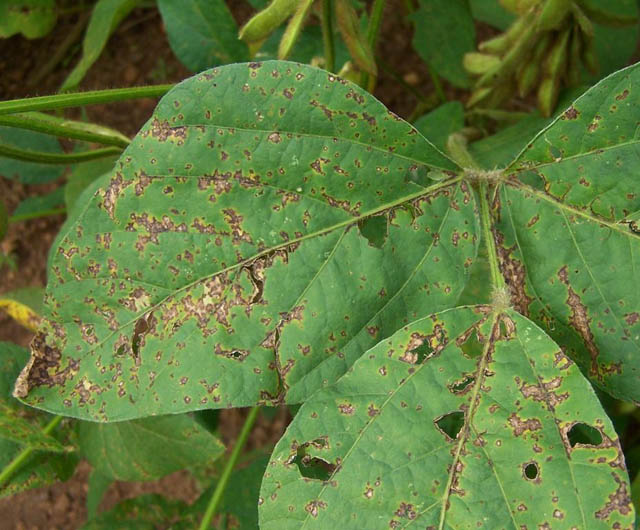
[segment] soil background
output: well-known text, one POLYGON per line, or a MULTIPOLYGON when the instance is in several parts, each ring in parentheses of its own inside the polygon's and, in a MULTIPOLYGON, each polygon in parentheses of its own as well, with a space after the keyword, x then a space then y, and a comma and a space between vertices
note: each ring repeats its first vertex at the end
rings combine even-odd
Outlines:
MULTIPOLYGON (((160 14, 155 8, 138 8, 121 23, 108 42, 107 46, 80 85, 81 90, 101 89, 178 82, 192 75, 173 54, 169 46, 160 14)), ((83 11, 74 11, 75 2, 58 1, 58 6, 72 13, 61 14, 53 31, 42 39, 28 40, 20 36, 0 40, 0 100, 54 94, 78 60, 82 38, 82 32, 53 69, 46 67, 51 57, 78 25, 86 26, 90 5, 83 11)), ((404 2, 389 0, 386 8, 377 52, 394 71, 382 67, 375 95, 398 115, 408 118, 418 102, 416 92, 431 94, 433 90, 426 66, 411 47, 412 31, 405 18, 404 2)), ((71 480, 0 500, 0 527, 4 529, 29 530, 61 530, 80 528, 86 521, 86 501, 90 464, 82 461, 71 480)), ((17 266, 14 271, 5 265, 0 272, 0 293, 26 286, 44 286, 46 282, 46 258, 50 247, 64 220, 64 214, 11 224, 4 240, 0 242, 2 251, 15 257, 17 266)), ((133 101, 66 110, 65 116, 76 119, 86 118, 90 121, 115 128, 132 138, 151 115, 158 100, 141 99, 133 101)), ((101 504, 101 509, 108 509, 121 500, 145 493, 158 493, 190 502, 194 501, 200 492, 198 485, 188 471, 181 471, 159 481, 144 483, 116 483, 111 486, 101 504)), ((272 416, 262 415, 252 433, 248 449, 273 445, 283 433, 292 415, 284 408, 272 416)), ((64 176, 57 182, 45 185, 24 185, 0 176, 0 197, 10 214, 24 197, 45 194, 64 182, 64 176)), ((230 448, 242 426, 246 411, 235 409, 220 412, 219 434, 230 448)), ((0 340, 27 346, 32 338, 31 333, 0 311, 0 340)), ((238 23, 243 24, 253 11, 247 2, 229 2, 238 23)), ((450 96, 457 96, 451 88, 446 88, 450 96)))

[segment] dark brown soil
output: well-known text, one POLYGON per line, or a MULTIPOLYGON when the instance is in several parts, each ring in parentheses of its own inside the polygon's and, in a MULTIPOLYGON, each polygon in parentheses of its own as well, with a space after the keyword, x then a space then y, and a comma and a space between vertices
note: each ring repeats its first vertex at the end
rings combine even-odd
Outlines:
MULTIPOLYGON (((81 85, 82 90, 177 82, 191 75, 174 56, 169 47, 159 13, 154 9, 136 9, 119 27, 81 85)), ((53 32, 41 40, 30 41, 18 36, 0 41, 0 100, 54 94, 77 60, 80 44, 79 39, 58 65, 49 72, 43 71, 44 65, 84 15, 78 13, 60 17, 53 32)), ((32 530, 74 529, 85 523, 87 484, 90 466, 84 461, 69 481, 0 500, 0 528, 32 530)), ((5 266, 0 272, 0 293, 26 286, 44 286, 46 282, 46 257, 53 240, 64 220, 63 214, 13 224, 1 244, 2 252, 14 254, 17 264, 15 271, 5 266)), ((385 13, 379 52, 386 62, 397 70, 393 73, 425 94, 431 93, 428 71, 411 47, 411 33, 406 26, 402 1, 390 2, 385 13)), ((67 116, 78 119, 85 111, 88 120, 113 127, 132 137, 150 116, 156 103, 152 98, 65 111, 67 116)), ((189 472, 179 472, 152 483, 115 483, 107 493, 100 508, 107 509, 123 499, 150 492, 158 493, 192 502, 200 492, 189 472)), ((398 83, 388 71, 382 70, 375 95, 397 114, 408 117, 417 103, 417 97, 398 83)), ((282 434, 291 416, 284 408, 271 420, 259 419, 249 443, 249 449, 273 445, 282 434)), ((60 182, 43 186, 28 186, 0 178, 0 197, 10 213, 22 199, 31 195, 40 195, 63 183, 64 177, 60 182)), ((231 447, 242 426, 246 410, 227 410, 220 414, 220 431, 225 442, 231 447)), ((27 346, 33 335, 0 312, 0 339, 27 346)), ((246 5, 233 3, 238 22, 246 21, 251 12, 246 5)))

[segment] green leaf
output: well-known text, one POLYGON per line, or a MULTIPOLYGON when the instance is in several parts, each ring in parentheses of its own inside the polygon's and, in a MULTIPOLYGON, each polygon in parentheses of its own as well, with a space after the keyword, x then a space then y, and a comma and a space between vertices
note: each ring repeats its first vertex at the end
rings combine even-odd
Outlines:
POLYGON ((434 182, 427 177, 430 170, 450 173, 457 167, 412 128, 362 89, 329 73, 304 65, 278 61, 224 66, 182 82, 163 98, 152 118, 133 141, 109 177, 99 181, 90 202, 63 231, 51 256, 44 327, 33 344, 32 366, 25 371, 19 388, 31 390, 26 402, 68 415, 108 422, 158 414, 282 401, 299 402, 344 373, 361 352, 411 319, 453 305, 462 289, 477 248, 478 218, 471 189, 458 178, 434 182), (374 217, 385 217, 388 235, 380 249, 361 233, 358 224, 374 217))
POLYGON ((136 7, 140 0, 98 0, 94 7, 83 42, 82 57, 61 86, 60 91, 68 91, 76 88, 80 83, 90 68, 102 52, 111 34, 122 20, 136 7))
POLYGON ((78 426, 79 445, 83 454, 98 473, 109 479, 128 481, 157 479, 181 469, 204 465, 214 460, 224 453, 224 446, 219 440, 191 417, 184 415, 172 415, 108 424, 98 424, 81 421, 78 426))
POLYGON ((17 33, 21 33, 26 37, 30 39, 39 38, 48 34, 56 23, 56 9, 55 0, 5 0, 0 3, 0 38, 7 38, 17 33))
POLYGON ((170 0, 158 0, 158 6, 166 28, 171 48, 175 54, 184 65, 192 71, 198 72, 217 65, 243 61, 250 57, 246 43, 238 39, 238 27, 224 1, 194 0, 188 0, 177 2, 170 0))
POLYGON ((99 515, 82 526, 80 530, 111 530, 115 528, 122 530, 156 530, 160 528, 164 528, 167 523, 178 518, 188 507, 184 502, 165 498, 156 494, 147 494, 120 502, 112 509, 99 515))
POLYGON ((51 417, 37 412, 30 408, 24 406, 11 396, 14 381, 28 356, 26 349, 9 342, 0 342, 0 469, 4 469, 25 447, 31 446, 37 449, 0 488, 0 497, 10 496, 22 491, 47 485, 59 480, 65 480, 72 475, 78 460, 75 453, 63 452, 68 444, 69 429, 59 429, 56 436, 43 434, 40 430, 51 417))
MULTIPOLYGON (((269 460, 269 455, 261 455, 252 460, 249 464, 234 471, 229 480, 217 512, 223 514, 226 519, 226 528, 235 529, 258 529, 258 500, 262 478, 269 460)), ((181 521, 186 528, 191 528, 186 524, 191 521, 200 521, 206 509, 215 488, 215 484, 206 490, 202 494, 189 510, 185 518, 181 521)))
POLYGON ((19 217, 37 215, 45 213, 63 206, 65 201, 64 199, 65 191, 64 187, 58 187, 55 190, 44 195, 36 196, 36 195, 28 197, 20 202, 14 211, 11 217, 19 217))
POLYGON ((468 3, 463 1, 450 2, 449 0, 420 0, 418 10, 410 16, 415 25, 413 45, 419 56, 439 74, 456 86, 464 88, 469 87, 469 79, 462 63, 464 54, 475 50, 475 29, 468 3))
MULTIPOLYGON (((55 180, 63 174, 65 166, 28 162, 0 157, 0 176, 10 179, 15 179, 26 184, 40 184, 55 180)), ((13 147, 57 154, 64 153, 57 139, 51 136, 37 132, 10 127, 0 126, 0 143, 13 147)))
POLYGON ((625 217, 640 209, 640 196, 638 192, 640 140, 637 125, 640 118, 637 93, 640 80, 640 66, 636 65, 612 75, 588 91, 528 145, 510 169, 511 176, 499 194, 496 239, 502 270, 508 281, 516 308, 544 326, 555 339, 572 354, 592 381, 604 390, 619 398, 640 402, 640 375, 637 368, 640 351, 640 292, 633 287, 637 279, 636 264, 640 258, 640 236, 625 217))
POLYGON ((586 78, 590 80, 590 84, 595 83, 604 76, 628 65, 634 55, 640 35, 640 25, 636 24, 628 27, 609 27, 598 24, 594 24, 594 44, 595 52, 599 68, 599 72, 596 76, 586 73, 586 78))
POLYGON ((72 210, 83 191, 94 181, 112 170, 117 159, 116 157, 110 157, 95 160, 75 165, 67 179, 67 183, 64 188, 64 201, 68 211, 72 210))
POLYGON ((469 0, 470 8, 474 19, 483 22, 503 31, 507 29, 512 24, 516 18, 514 14, 508 11, 500 4, 499 0, 469 0))
MULTIPOLYGON (((446 143, 449 135, 458 131, 464 127, 464 106, 458 101, 450 101, 439 106, 427 114, 422 116, 415 121, 414 126, 417 130, 427 138, 438 148, 442 151, 446 153, 446 143)), ((535 132, 540 129, 536 129, 535 132)))
POLYGON ((535 528, 630 528, 634 520, 623 456, 617 436, 597 397, 579 369, 540 328, 511 309, 497 316, 486 305, 449 310, 412 323, 364 354, 334 386, 321 390, 304 404, 274 451, 262 484, 260 503, 260 529, 337 528, 535 528), (572 443, 572 432, 583 425, 594 429, 598 443, 572 443))
POLYGON ((89 475, 87 497, 86 503, 87 507, 87 519, 91 521, 92 519, 96 518, 97 512, 103 498, 110 486, 114 481, 113 479, 104 475, 97 470, 93 469, 89 475))

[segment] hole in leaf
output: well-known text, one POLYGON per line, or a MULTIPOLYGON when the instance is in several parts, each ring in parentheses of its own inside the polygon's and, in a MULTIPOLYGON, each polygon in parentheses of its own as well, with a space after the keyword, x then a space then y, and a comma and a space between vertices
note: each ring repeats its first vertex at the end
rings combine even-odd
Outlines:
POLYGON ((296 456, 293 461, 296 464, 301 475, 306 478, 325 481, 331 477, 337 466, 321 458, 309 454, 311 444, 318 448, 322 448, 326 447, 326 440, 318 439, 310 443, 304 444, 297 449, 296 456), (320 445, 315 443, 320 441, 320 445))
POLYGON ((137 320, 135 327, 132 339, 132 351, 137 358, 139 352, 141 339, 148 332, 149 328, 148 322, 145 317, 142 317, 137 320))
POLYGON ((602 435, 599 430, 585 423, 577 423, 572 426, 567 435, 571 447, 575 447, 577 443, 588 446, 599 446, 602 442, 602 435))
POLYGON ((414 360, 413 359, 413 364, 420 364, 433 353, 428 343, 425 341, 419 346, 418 346, 409 352, 412 356, 414 360))
POLYGON ((524 477, 530 480, 533 480, 537 478, 539 474, 539 469, 537 463, 533 462, 530 462, 524 465, 524 477))
POLYGON ((115 354, 116 357, 121 357, 125 355, 125 347, 126 346, 123 345, 119 346, 115 354))
POLYGON ((472 376, 465 375, 462 379, 456 381, 450 385, 448 387, 452 393, 457 394, 461 394, 465 392, 476 379, 472 376))
POLYGON ((455 439, 461 430, 464 423, 464 413, 460 411, 455 411, 447 414, 434 421, 437 427, 448 439, 453 440, 455 439))
POLYGON ((472 332, 464 343, 463 342, 460 346, 463 352, 467 357, 472 359, 481 356, 483 351, 483 344, 479 339, 476 332, 472 332))
POLYGON ((379 215, 364 219, 358 222, 358 227, 361 235, 366 238, 371 246, 378 248, 382 248, 387 238, 388 233, 387 226, 387 219, 386 215, 379 215))

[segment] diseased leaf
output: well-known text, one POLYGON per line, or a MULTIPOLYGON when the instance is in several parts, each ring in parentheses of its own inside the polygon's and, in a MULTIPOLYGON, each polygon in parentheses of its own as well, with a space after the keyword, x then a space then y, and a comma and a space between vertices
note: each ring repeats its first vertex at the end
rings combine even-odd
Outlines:
POLYGON ((135 481, 157 479, 178 470, 208 463, 214 460, 225 451, 222 443, 191 417, 184 415, 169 415, 103 425, 81 421, 78 426, 79 444, 84 455, 98 473, 113 480, 135 481))
MULTIPOLYGON (((41 184, 55 180, 63 174, 65 167, 59 164, 54 165, 29 162, 0 157, 0 176, 9 179, 16 179, 25 184, 41 184)), ((64 152, 57 138, 41 133, 12 127, 0 126, 0 143, 13 147, 60 154, 64 152)))
POLYGON ((640 373, 638 366, 640 351, 640 291, 634 288, 637 278, 637 264, 640 259, 640 236, 626 220, 626 216, 640 209, 640 196, 638 192, 640 141, 638 133, 640 66, 635 65, 608 77, 583 95, 553 123, 538 135, 508 170, 509 178, 496 199, 497 219, 495 235, 502 270, 508 281, 515 307, 545 327, 554 338, 574 356, 592 381, 606 391, 619 398, 640 402, 640 373))
POLYGON ((369 347, 410 320, 452 305, 462 290, 477 248, 477 215, 470 187, 451 175, 456 166, 413 129, 359 87, 321 70, 286 61, 221 66, 181 83, 162 99, 155 113, 118 162, 112 175, 97 182, 92 201, 66 224, 51 255, 44 328, 33 342, 33 356, 15 389, 29 404, 68 415, 107 421, 201 409, 303 400, 320 387, 333 382, 369 347), (360 232, 359 223, 375 215, 385 217, 389 232, 380 249, 360 232), (449 180, 431 181, 430 172, 449 180))
POLYGON ((41 432, 42 426, 52 418, 48 415, 42 414, 22 405, 15 399, 10 396, 13 382, 28 356, 27 350, 12 343, 0 342, 0 469, 4 469, 27 445, 37 449, 9 478, 0 488, 0 497, 10 496, 22 491, 47 485, 58 480, 65 480, 71 476, 78 461, 77 455, 71 452, 67 452, 69 429, 60 428, 52 435, 46 435, 41 432))
POLYGON ((55 0, 4 0, 0 2, 0 38, 7 38, 17 33, 21 33, 26 37, 30 39, 39 38, 48 34, 55 24, 57 18, 55 0))
POLYGON ((244 42, 238 39, 238 28, 225 2, 221 1, 197 0, 185 0, 178 2, 171 0, 159 0, 158 7, 166 27, 170 46, 173 51, 183 64, 193 72, 198 72, 217 65, 243 61, 249 58, 248 48, 244 42))
POLYGON ((81 58, 60 88, 61 92, 74 89, 79 85, 89 69, 98 58, 106 45, 110 36, 119 24, 136 6, 141 0, 98 0, 93 9, 83 42, 81 58))
POLYGON ((275 449, 263 480, 259 503, 260 529, 341 528, 568 528, 593 529, 632 528, 634 520, 623 456, 616 434, 593 390, 576 366, 540 328, 511 309, 497 315, 484 305, 448 310, 414 322, 365 353, 335 385, 319 391, 304 404, 275 449), (599 443, 572 443, 571 432, 582 425, 597 431, 599 443))
POLYGON ((431 66, 442 76, 456 86, 464 88, 469 87, 469 79, 462 63, 464 54, 475 50, 475 30, 468 3, 463 1, 452 2, 448 0, 419 0, 419 8, 411 17, 415 25, 413 44, 414 48, 424 61, 431 66))

